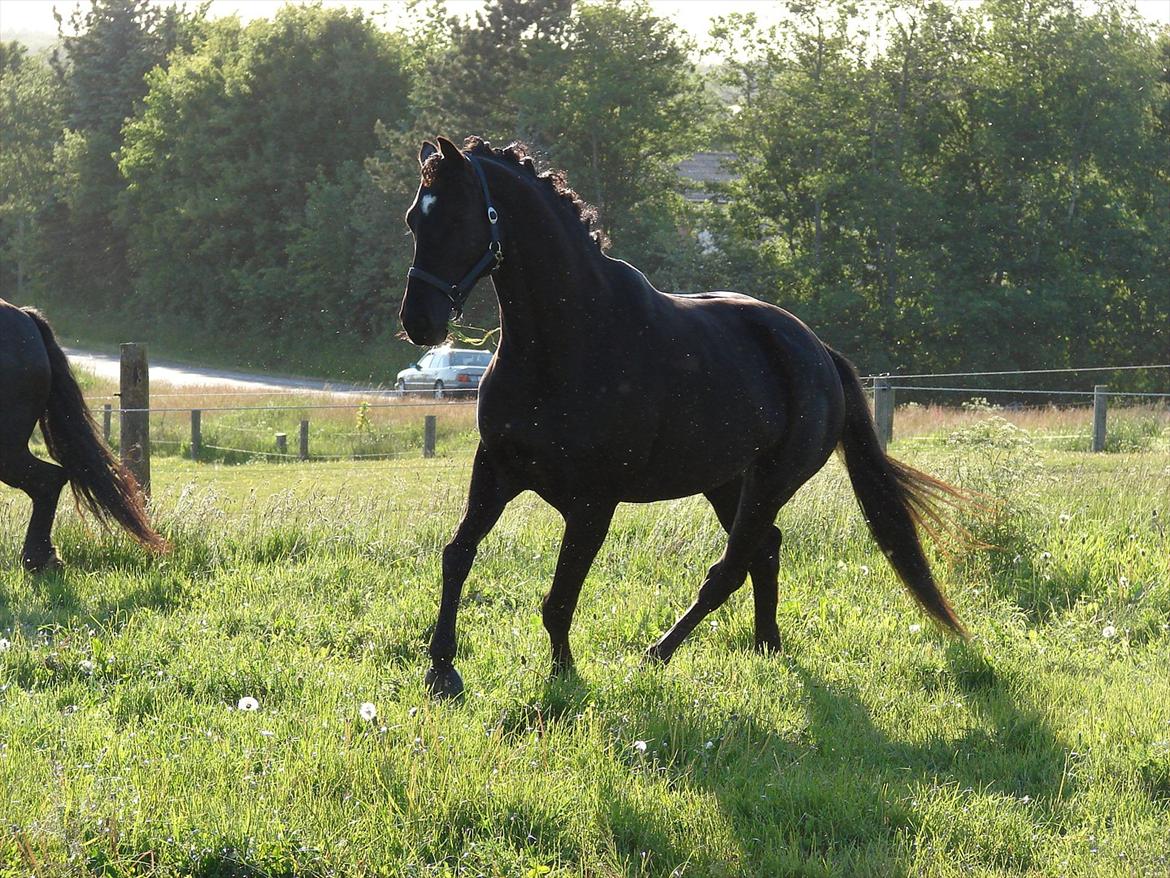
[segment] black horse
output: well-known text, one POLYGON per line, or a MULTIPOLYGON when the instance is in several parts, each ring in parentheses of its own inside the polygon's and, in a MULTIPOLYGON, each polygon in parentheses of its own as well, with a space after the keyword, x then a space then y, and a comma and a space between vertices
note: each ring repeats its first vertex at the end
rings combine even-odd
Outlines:
POLYGON ((22 552, 23 566, 32 573, 61 564, 50 537, 59 497, 66 481, 71 483, 76 499, 104 523, 112 521, 122 526, 143 545, 158 552, 166 548, 165 540, 148 524, 138 483, 102 442, 80 389, 46 319, 33 309, 20 309, 0 299, 0 481, 25 492, 33 500, 33 510, 22 552), (39 459, 30 452, 28 442, 38 420, 50 454, 60 466, 39 459))
POLYGON ((440 344, 478 278, 491 274, 499 303, 502 330, 498 350, 480 384, 478 410, 479 439, 464 518, 443 554, 443 586, 439 616, 430 646, 429 689, 438 696, 459 694, 463 683, 454 668, 456 609, 478 546, 511 498, 532 489, 562 514, 566 527, 552 586, 543 602, 543 622, 551 638, 553 674, 573 667, 568 634, 581 587, 619 502, 646 502, 704 493, 730 537, 722 557, 709 570, 694 603, 648 651, 648 658, 666 663, 689 632, 752 576, 757 649, 780 649, 776 618, 780 532, 774 524, 778 511, 839 446, 870 530, 903 582, 931 616, 957 634, 964 630, 933 579, 915 525, 937 519, 937 501, 956 498, 956 490, 885 455, 878 443, 863 388, 850 362, 821 342, 803 322, 776 306, 730 291, 681 296, 659 292, 633 265, 604 255, 594 216, 557 173, 538 174, 521 144, 499 150, 472 136, 462 151, 446 138, 421 146, 421 186, 405 218, 416 242, 400 317, 410 341, 420 345, 440 344))

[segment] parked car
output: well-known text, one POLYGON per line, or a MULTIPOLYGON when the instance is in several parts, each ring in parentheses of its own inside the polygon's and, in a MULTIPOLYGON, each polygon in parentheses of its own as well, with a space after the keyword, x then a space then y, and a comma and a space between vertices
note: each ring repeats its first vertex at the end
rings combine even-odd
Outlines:
POLYGON ((430 350, 416 363, 397 374, 396 387, 399 393, 426 391, 432 393, 436 399, 448 394, 472 394, 477 391, 480 379, 490 362, 493 354, 489 351, 438 347, 430 350))

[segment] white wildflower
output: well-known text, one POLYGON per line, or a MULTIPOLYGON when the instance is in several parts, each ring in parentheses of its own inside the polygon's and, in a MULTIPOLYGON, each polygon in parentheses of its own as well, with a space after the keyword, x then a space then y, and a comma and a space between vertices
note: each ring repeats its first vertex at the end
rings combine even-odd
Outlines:
POLYGON ((240 698, 237 704, 237 709, 242 711, 253 712, 259 710, 259 702, 253 697, 249 696, 245 696, 240 698))
POLYGON ((870 569, 868 565, 860 565, 860 571, 862 576, 868 576, 870 572, 870 569))
POLYGON ((360 705, 359 712, 361 719, 367 722, 373 722, 377 717, 377 710, 375 705, 370 702, 364 702, 360 705))
POLYGON ((0 652, 8 650, 11 646, 11 642, 6 638, 0 637, 0 652))
POLYGON ((1059 516, 1059 521, 1061 525, 1067 524, 1071 520, 1071 516, 1067 513, 1062 512, 1059 516))
POLYGON ((645 753, 647 749, 647 742, 644 740, 636 740, 633 744, 633 748, 640 753, 645 753))

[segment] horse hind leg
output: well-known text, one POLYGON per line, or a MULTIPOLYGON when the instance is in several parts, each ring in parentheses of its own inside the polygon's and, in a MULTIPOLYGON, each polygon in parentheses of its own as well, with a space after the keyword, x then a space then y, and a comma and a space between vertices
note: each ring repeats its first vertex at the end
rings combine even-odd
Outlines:
POLYGON ((31 573, 61 566, 50 537, 61 491, 68 480, 63 467, 36 458, 26 447, 14 452, 0 451, 0 481, 26 493, 32 501, 33 508, 22 551, 22 565, 31 573))
MULTIPOLYGON (((782 532, 773 524, 762 539, 748 568, 753 590, 755 649, 763 653, 779 653, 782 648, 777 622, 779 554, 782 542, 782 532)), ((742 484, 737 481, 705 494, 722 525, 729 533, 734 522, 742 484)))
POLYGON ((803 484, 822 467, 831 449, 831 443, 813 453, 810 442, 796 443, 794 436, 788 447, 782 446, 749 469, 743 480, 729 534, 727 547, 722 557, 709 571, 695 602, 674 625, 646 654, 649 659, 667 662, 685 637, 711 612, 723 604, 743 583, 753 565, 761 575, 761 586, 756 598, 757 623, 764 619, 757 630, 757 642, 763 637, 765 648, 779 644, 779 635, 775 625, 776 589, 774 569, 778 570, 778 562, 771 561, 773 541, 779 548, 779 532, 774 523, 777 514, 803 484))

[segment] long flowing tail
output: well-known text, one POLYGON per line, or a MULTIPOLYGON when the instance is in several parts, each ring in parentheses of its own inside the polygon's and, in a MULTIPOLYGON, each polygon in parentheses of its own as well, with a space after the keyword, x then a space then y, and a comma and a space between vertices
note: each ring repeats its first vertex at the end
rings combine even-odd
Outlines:
POLYGON ((914 597, 931 616, 954 633, 966 637, 967 633, 935 581, 923 552, 917 529, 919 525, 933 533, 946 527, 939 504, 953 504, 964 497, 959 491, 944 482, 901 463, 885 454, 880 447, 866 397, 855 369, 843 356, 829 350, 840 375, 845 395, 845 421, 841 444, 847 471, 871 532, 901 580, 914 597))
POLYGON ((51 388, 49 400, 40 424, 50 454, 65 470, 78 503, 86 508, 102 523, 116 522, 148 549, 158 552, 168 549, 167 541, 149 524, 143 502, 142 493, 135 478, 111 452, 100 438, 97 427, 68 364, 68 360, 58 344, 50 326, 43 316, 33 309, 23 309, 38 325, 51 365, 51 388))

